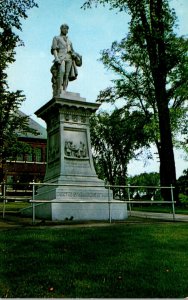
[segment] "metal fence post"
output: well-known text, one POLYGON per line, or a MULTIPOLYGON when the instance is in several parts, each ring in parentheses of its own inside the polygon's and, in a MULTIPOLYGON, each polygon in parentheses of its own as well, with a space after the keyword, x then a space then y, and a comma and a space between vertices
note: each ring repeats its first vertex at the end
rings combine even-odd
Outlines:
POLYGON ((131 215, 131 210, 130 197, 130 184, 128 184, 128 197, 129 203, 129 207, 130 217, 131 215))
POLYGON ((109 221, 111 224, 111 210, 110 197, 110 187, 108 184, 108 199, 109 213, 109 221))
POLYGON ((174 200, 173 187, 171 183, 171 196, 172 204, 173 218, 174 222, 175 220, 175 209, 174 200))
MULTIPOLYGON (((35 204, 36 203, 32 202, 32 223, 35 224, 35 204)), ((35 200, 35 184, 34 179, 32 185, 33 185, 32 188, 32 200, 35 200)))
POLYGON ((6 200, 6 185, 4 180, 3 183, 3 220, 5 216, 5 212, 6 200))

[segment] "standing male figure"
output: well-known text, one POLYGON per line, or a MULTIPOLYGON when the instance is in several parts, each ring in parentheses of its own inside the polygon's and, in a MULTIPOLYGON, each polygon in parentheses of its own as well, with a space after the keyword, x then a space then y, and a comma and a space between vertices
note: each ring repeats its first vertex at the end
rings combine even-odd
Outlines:
POLYGON ((68 84, 69 80, 74 80, 76 79, 78 74, 76 66, 81 66, 82 64, 82 58, 79 54, 74 51, 71 41, 68 39, 67 35, 69 27, 67 24, 63 24, 62 26, 61 24, 60 31, 61 31, 59 36, 55 36, 52 43, 51 52, 54 56, 55 59, 52 68, 51 67, 52 77, 53 94, 54 96, 58 96, 63 92, 61 91, 66 91, 68 84))

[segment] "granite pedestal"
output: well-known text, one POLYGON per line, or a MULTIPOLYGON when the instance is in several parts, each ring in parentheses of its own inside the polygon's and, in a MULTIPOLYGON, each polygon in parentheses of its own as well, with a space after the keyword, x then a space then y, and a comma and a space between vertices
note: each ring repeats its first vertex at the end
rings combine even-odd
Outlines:
POLYGON ((42 200, 50 200, 50 203, 41 204, 37 204, 35 208, 36 216, 37 217, 55 220, 63 220, 67 219, 80 220, 107 220, 110 218, 116 220, 122 220, 127 218, 127 205, 113 200, 112 191, 104 187, 104 182, 97 177, 94 167, 92 156, 90 139, 89 120, 90 115, 97 110, 100 104, 88 102, 77 93, 64 92, 59 97, 55 97, 34 113, 46 122, 47 126, 47 164, 44 182, 48 184, 54 184, 40 187, 37 192, 35 199, 42 200))

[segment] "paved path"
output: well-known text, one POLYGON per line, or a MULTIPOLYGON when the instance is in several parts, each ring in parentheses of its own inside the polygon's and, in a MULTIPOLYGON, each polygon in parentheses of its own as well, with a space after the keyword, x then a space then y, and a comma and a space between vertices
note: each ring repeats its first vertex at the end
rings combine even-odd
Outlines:
MULTIPOLYGON (((170 221, 174 221, 174 217, 172 213, 155 213, 151 212, 135 211, 131 211, 131 214, 129 211, 129 215, 136 217, 149 218, 160 219, 170 221)), ((179 221, 188 222, 188 215, 179 214, 175 214, 175 221, 179 221)))

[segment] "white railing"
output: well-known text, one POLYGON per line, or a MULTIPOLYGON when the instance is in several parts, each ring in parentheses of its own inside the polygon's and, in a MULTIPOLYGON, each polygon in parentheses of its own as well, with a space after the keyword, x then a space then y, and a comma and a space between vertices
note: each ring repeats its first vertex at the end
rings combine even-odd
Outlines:
MULTIPOLYGON (((109 222, 111 223, 112 218, 111 217, 111 204, 115 203, 122 204, 128 203, 129 209, 129 215, 131 215, 132 208, 132 204, 172 204, 172 214, 174 222, 175 220, 175 205, 173 189, 176 188, 171 185, 170 187, 154 186, 136 186, 124 185, 126 186, 120 185, 105 185, 108 190, 108 201, 101 200, 97 201, 77 200, 69 200, 63 199, 57 200, 53 200, 53 203, 62 203, 60 204, 69 203, 97 203, 99 204, 108 203, 109 209, 109 222), (131 199, 131 195, 130 190, 133 189, 141 189, 139 188, 148 189, 156 189, 154 190, 170 189, 171 199, 170 201, 158 200, 139 200, 131 199), (110 191, 116 188, 116 189, 127 191, 127 199, 116 200, 112 200, 110 196, 110 191)), ((34 225, 36 219, 36 215, 35 208, 36 204, 52 203, 52 201, 44 199, 40 200, 35 199, 36 191, 36 187, 43 186, 55 186, 70 187, 85 188, 86 185, 82 184, 70 184, 48 183, 41 183, 31 182, 27 184, 32 186, 32 199, 28 202, 32 203, 32 221, 34 225)), ((5 216, 5 207, 7 199, 6 194, 6 187, 9 185, 4 183, 0 185, 2 190, 2 194, 1 198, 3 201, 3 219, 5 216)), ((96 187, 96 185, 87 185, 88 188, 92 188, 96 187)), ((97 187, 105 187, 102 185, 97 185, 97 187)))
MULTIPOLYGON (((109 207, 109 220, 111 224, 111 204, 114 203, 119 203, 125 204, 126 202, 129 206, 129 211, 131 216, 131 204, 149 204, 153 203, 158 204, 172 204, 173 220, 175 220, 175 204, 173 192, 174 187, 171 185, 170 187, 152 186, 134 186, 126 185, 128 186, 112 185, 106 185, 105 188, 109 189, 108 190, 108 201, 78 201, 67 200, 66 202, 66 199, 58 200, 53 201, 53 203, 102 203, 108 203, 109 207), (135 200, 131 199, 130 194, 130 189, 133 188, 137 188, 157 189, 161 190, 162 189, 170 189, 171 193, 171 201, 156 201, 148 200, 150 201, 135 200), (126 190, 127 188, 128 199, 118 200, 111 200, 110 195, 110 190, 114 189, 115 188, 122 189, 126 190)), ((33 185, 33 196, 31 202, 33 207, 33 211, 32 216, 33 223, 35 223, 35 204, 38 203, 51 203, 52 201, 50 200, 35 200, 35 187, 38 186, 53 186, 74 187, 80 187, 84 188, 87 187, 83 184, 84 185, 78 184, 67 184, 45 183, 38 183, 32 182, 34 183, 29 183, 33 185)), ((87 185, 88 188, 92 188, 97 186, 96 185, 87 185)), ((103 185, 99 186, 98 184, 97 187, 103 187, 105 186, 103 185)))

